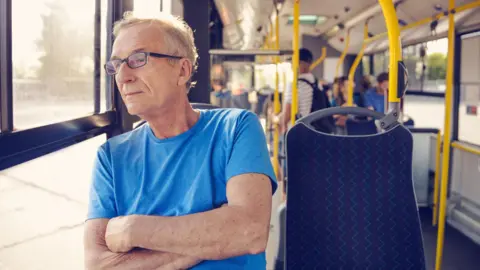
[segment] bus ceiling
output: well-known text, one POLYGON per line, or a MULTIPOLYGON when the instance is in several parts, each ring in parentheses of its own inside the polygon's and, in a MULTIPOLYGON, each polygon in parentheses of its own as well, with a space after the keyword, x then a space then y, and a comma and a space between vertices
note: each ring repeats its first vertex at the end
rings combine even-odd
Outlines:
MULTIPOLYGON (((355 54, 362 48, 364 38, 363 31, 363 24, 370 17, 369 32, 373 36, 386 32, 383 16, 377 0, 359 0, 355 1, 343 0, 300 0, 300 34, 314 36, 328 41, 329 45, 339 51, 344 51, 346 30, 351 29, 350 38, 351 42, 348 53, 355 54)), ((214 0, 224 26, 223 30, 224 36, 223 44, 226 49, 244 50, 261 48, 272 29, 277 9, 280 23, 280 48, 291 48, 292 44, 293 18, 293 1, 276 0, 268 1, 261 1, 247 0, 243 1, 229 0, 214 0)), ((415 23, 437 17, 433 27, 430 21, 405 30, 401 32, 402 45, 409 45, 445 37, 448 30, 448 23, 445 18, 448 13, 448 0, 396 0, 395 5, 401 28, 415 23)), ((480 16, 473 16, 479 9, 480 1, 466 0, 457 2, 455 20, 457 31, 462 32, 480 24, 480 16)), ((365 47, 365 54, 370 54, 388 49, 388 41, 385 34, 382 37, 372 41, 365 47)))

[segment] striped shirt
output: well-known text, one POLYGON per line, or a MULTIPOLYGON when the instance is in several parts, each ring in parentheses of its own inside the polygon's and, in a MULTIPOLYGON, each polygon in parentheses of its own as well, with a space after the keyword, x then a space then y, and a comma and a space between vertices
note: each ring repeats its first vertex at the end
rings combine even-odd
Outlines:
MULTIPOLYGON (((299 80, 297 85, 298 93, 298 112, 301 118, 311 113, 311 109, 313 96, 313 90, 311 86, 305 82, 299 80)), ((304 74, 299 74, 298 79, 305 79, 313 84, 315 81, 315 76, 311 73, 302 73, 304 74)), ((292 105, 292 87, 287 87, 285 95, 285 102, 292 105)), ((322 89, 320 85, 318 89, 322 89)))

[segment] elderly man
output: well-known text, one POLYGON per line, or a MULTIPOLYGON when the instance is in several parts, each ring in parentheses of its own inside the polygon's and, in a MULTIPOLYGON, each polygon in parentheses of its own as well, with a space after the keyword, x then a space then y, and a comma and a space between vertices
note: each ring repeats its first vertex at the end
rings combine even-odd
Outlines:
POLYGON ((115 39, 111 58, 105 65, 107 74, 114 75, 118 88, 130 114, 138 115, 148 123, 137 129, 110 139, 99 148, 94 166, 89 205, 84 237, 86 269, 266 269, 265 251, 268 238, 272 195, 277 187, 261 125, 253 113, 237 109, 224 109, 205 111, 192 109, 186 96, 192 84, 191 78, 196 68, 197 56, 192 30, 180 19, 164 14, 159 19, 142 19, 127 15, 114 26, 115 39))

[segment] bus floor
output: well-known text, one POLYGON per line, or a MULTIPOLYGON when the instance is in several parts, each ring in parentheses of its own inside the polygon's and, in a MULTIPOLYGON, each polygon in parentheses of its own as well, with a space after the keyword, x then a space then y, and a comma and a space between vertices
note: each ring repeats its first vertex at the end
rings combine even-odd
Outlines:
MULTIPOLYGON (((480 245, 477 244, 447 223, 445 229, 444 247, 443 251, 442 270, 471 270, 480 269, 480 245)), ((427 270, 435 269, 436 247, 437 241, 438 227, 432 227, 432 212, 430 208, 420 208, 420 216, 424 241, 425 254, 427 263, 427 270)))

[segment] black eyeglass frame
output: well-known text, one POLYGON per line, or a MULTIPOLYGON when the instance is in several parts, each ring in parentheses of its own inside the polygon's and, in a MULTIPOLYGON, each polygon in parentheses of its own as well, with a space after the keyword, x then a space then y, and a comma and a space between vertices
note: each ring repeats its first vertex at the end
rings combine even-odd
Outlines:
POLYGON ((129 68, 134 69, 139 68, 145 66, 148 62, 148 57, 150 56, 158 58, 163 58, 180 59, 184 57, 180 56, 176 56, 158 53, 150 52, 136 52, 123 59, 115 59, 107 61, 104 66, 105 71, 107 75, 114 75, 118 73, 117 69, 116 68, 114 73, 109 73, 107 66, 108 64, 113 62, 120 61, 119 65, 118 66, 118 67, 122 66, 120 65, 125 62, 129 68), (129 58, 133 56, 139 54, 144 54, 145 56, 145 61, 143 65, 137 66, 132 67, 129 63, 129 58))

